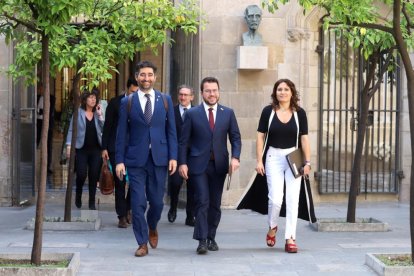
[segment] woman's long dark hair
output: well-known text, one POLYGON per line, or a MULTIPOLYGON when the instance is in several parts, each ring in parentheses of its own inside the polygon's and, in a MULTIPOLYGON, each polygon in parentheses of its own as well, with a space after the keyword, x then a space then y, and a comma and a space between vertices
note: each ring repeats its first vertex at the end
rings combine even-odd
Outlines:
POLYGON ((298 105, 299 99, 299 94, 296 88, 294 83, 291 80, 287 79, 279 79, 274 85, 272 95, 271 93, 272 103, 273 109, 280 108, 279 103, 279 102, 276 95, 278 86, 282 83, 286 83, 286 84, 290 89, 292 93, 292 95, 290 103, 290 109, 294 111, 298 111, 300 108, 299 103, 298 105))
POLYGON ((97 104, 98 105, 100 98, 99 100, 99 96, 100 92, 98 88, 94 88, 89 92, 88 90, 84 90, 84 91, 81 96, 81 108, 85 110, 86 110, 86 101, 89 96, 94 95, 96 98, 96 104, 93 108, 92 111, 93 112, 97 111, 96 110, 96 106, 97 104))

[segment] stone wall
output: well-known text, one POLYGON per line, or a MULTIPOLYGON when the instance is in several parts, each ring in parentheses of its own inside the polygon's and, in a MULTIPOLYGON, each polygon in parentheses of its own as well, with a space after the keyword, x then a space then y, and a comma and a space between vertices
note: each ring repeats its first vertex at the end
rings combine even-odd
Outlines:
POLYGON ((256 151, 255 146, 257 125, 263 107, 270 103, 270 96, 275 82, 281 78, 288 78, 295 82, 301 94, 301 104, 307 112, 308 116, 311 141, 312 163, 316 166, 316 160, 318 104, 318 55, 314 50, 318 42, 318 24, 319 16, 316 11, 303 17, 302 9, 296 4, 292 4, 282 7, 272 15, 263 9, 262 20, 258 30, 262 35, 263 43, 268 49, 268 68, 263 70, 253 70, 237 69, 237 47, 242 45, 242 33, 247 31, 247 26, 244 20, 244 11, 247 6, 253 4, 260 5, 260 1, 252 1, 236 0, 230 1, 211 0, 202 2, 202 9, 206 12, 208 23, 205 30, 201 32, 201 78, 209 75, 217 77, 220 81, 221 91, 221 103, 234 109, 237 117, 242 137, 241 169, 233 176, 230 191, 225 191, 223 195, 223 206, 233 206, 237 203, 253 175, 256 162, 256 151))
POLYGON ((12 160, 12 149, 11 136, 12 132, 11 117, 12 85, 11 80, 4 72, 10 63, 12 54, 11 53, 12 49, 8 46, 5 43, 4 37, 0 36, 0 156, 1 154, 0 163, 0 206, 11 206, 12 202, 11 168, 12 160))
MULTIPOLYGON (((294 1, 287 5, 283 6, 273 14, 263 10, 262 20, 258 30, 263 39, 263 43, 268 49, 268 65, 266 70, 251 70, 237 69, 237 48, 242 45, 242 33, 247 31, 247 25, 244 19, 244 11, 247 6, 253 4, 260 6, 260 1, 248 0, 234 0, 230 1, 212 0, 203 0, 201 3, 202 9, 206 14, 208 23, 205 28, 200 34, 200 58, 201 78, 208 76, 214 76, 219 79, 221 88, 221 103, 234 109, 237 117, 242 137, 241 169, 233 176, 230 191, 224 191, 223 198, 223 206, 231 207, 236 205, 253 175, 256 163, 255 148, 256 131, 259 117, 264 106, 270 103, 270 96, 275 82, 281 78, 289 78, 295 83, 300 93, 300 105, 307 111, 311 149, 311 159, 313 171, 317 171, 318 166, 317 162, 319 110, 319 56, 315 50, 319 42, 319 23, 322 13, 318 10, 309 11, 304 15, 301 7, 294 1)), ((318 185, 311 172, 311 179, 313 194, 315 202, 335 200, 347 201, 347 194, 335 195, 318 195, 318 185)), ((405 147, 409 143, 408 117, 405 106, 402 123, 403 123, 401 139, 405 147)), ((410 162, 406 162, 412 157, 403 155, 403 162, 404 171, 406 178, 402 184, 401 191, 408 191, 407 185, 410 162)), ((391 200, 397 200, 395 195, 382 196, 370 195, 370 199, 384 198, 391 200)))

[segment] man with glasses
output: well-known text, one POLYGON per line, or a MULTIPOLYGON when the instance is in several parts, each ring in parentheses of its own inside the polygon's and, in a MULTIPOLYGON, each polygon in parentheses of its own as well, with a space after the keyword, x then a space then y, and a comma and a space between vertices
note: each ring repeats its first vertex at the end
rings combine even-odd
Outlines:
POLYGON ((220 94, 218 80, 213 77, 207 77, 202 80, 200 87, 203 100, 202 104, 191 109, 186 113, 179 143, 179 150, 178 159, 180 175, 185 179, 190 179, 195 191, 195 225, 193 237, 199 244, 196 250, 198 254, 205 254, 209 251, 215 251, 220 250, 215 240, 216 232, 221 216, 220 208, 223 189, 226 174, 230 175, 239 168, 239 159, 241 151, 241 139, 238 124, 233 110, 218 103, 220 94), (227 147, 227 136, 231 145, 231 160, 229 166, 229 155, 227 147))
MULTIPOLYGON (((184 84, 179 86, 177 90, 178 92, 178 100, 179 104, 174 107, 175 119, 177 134, 177 138, 179 141, 180 137, 184 118, 188 110, 192 107, 192 103, 194 96, 193 88, 184 84)), ((179 175, 178 170, 174 174, 169 177, 169 183, 168 181, 170 200, 170 208, 168 214, 168 221, 172 223, 176 220, 177 214, 177 209, 179 197, 179 193, 183 182, 183 178, 179 175)), ((190 182, 188 178, 186 182, 187 186, 187 194, 186 211, 186 215, 185 224, 189 226, 194 226, 195 219, 194 218, 194 189, 190 182)))

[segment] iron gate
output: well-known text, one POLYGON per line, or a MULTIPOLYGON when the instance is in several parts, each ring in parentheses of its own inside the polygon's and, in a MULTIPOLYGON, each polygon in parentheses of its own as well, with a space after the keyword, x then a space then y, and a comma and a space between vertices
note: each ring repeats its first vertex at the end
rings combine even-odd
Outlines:
MULTIPOLYGON (((319 151, 319 170, 315 175, 318 181, 320 193, 348 193, 351 181, 351 172, 356 144, 358 116, 360 105, 359 93, 364 85, 366 70, 363 70, 364 62, 358 49, 353 49, 341 33, 330 30, 331 31, 321 31, 320 39, 321 43, 318 49, 320 56, 320 78, 319 151)), ((398 193, 399 159, 398 143, 399 139, 400 84, 400 73, 398 69, 397 72, 384 75, 380 89, 372 97, 369 110, 370 124, 367 128, 361 165, 361 177, 359 191, 366 193, 398 193)))

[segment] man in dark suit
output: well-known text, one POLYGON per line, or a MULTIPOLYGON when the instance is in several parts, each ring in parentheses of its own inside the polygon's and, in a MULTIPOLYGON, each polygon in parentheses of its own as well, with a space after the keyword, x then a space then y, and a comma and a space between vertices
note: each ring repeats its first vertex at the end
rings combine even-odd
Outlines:
POLYGON ((163 207, 163 200, 167 170, 173 175, 177 166, 177 151, 178 147, 175 124, 174 111, 171 97, 153 89, 156 78, 156 66, 150 62, 144 61, 137 64, 135 76, 139 87, 138 92, 121 100, 116 141, 116 174, 121 180, 128 172, 131 194, 131 201, 134 235, 139 246, 135 253, 138 258, 148 254, 148 241, 152 248, 156 248, 158 244, 157 224, 160 219, 163 207), (149 202, 149 207, 145 218, 145 213, 149 202))
MULTIPOLYGON (((178 92, 178 100, 179 104, 174 107, 176 128, 177 132, 177 139, 179 140, 181 133, 182 126, 185 115, 188 109, 192 108, 192 101, 194 97, 194 93, 193 88, 186 85, 180 85, 177 90, 178 92)), ((183 182, 183 178, 179 174, 178 169, 174 174, 169 177, 169 182, 170 208, 168 214, 168 221, 172 223, 176 220, 177 212, 177 208, 180 190, 183 182)), ((190 179, 187 179, 187 192, 186 213, 186 217, 185 224, 189 226, 194 226, 194 189, 190 182, 190 179)))
MULTIPOLYGON (((115 145, 119 114, 119 110, 122 99, 127 97, 132 93, 138 90, 138 82, 131 76, 127 81, 127 88, 126 92, 111 99, 106 110, 104 128, 103 126, 102 145, 103 150, 102 153, 102 158, 110 161, 112 168, 116 168, 115 155, 115 145)), ((120 180, 120 179, 114 176, 115 186, 115 209, 119 219, 118 226, 120 228, 126 228, 132 219, 130 215, 131 206, 130 203, 130 193, 129 191, 125 194, 126 183, 125 179, 120 180)))
POLYGON ((191 183, 195 188, 195 199, 196 209, 195 226, 193 238, 199 241, 197 249, 197 254, 204 254, 208 251, 215 251, 219 249, 215 240, 216 232, 221 216, 220 208, 224 181, 227 173, 231 174, 238 169, 241 150, 241 138, 236 118, 233 110, 227 107, 218 104, 219 98, 219 81, 213 77, 207 77, 202 80, 200 87, 203 100, 202 104, 187 111, 184 122, 179 143, 179 173, 185 179, 191 178, 191 183), (231 160, 229 166, 229 155, 227 147, 227 136, 231 145, 231 160))

